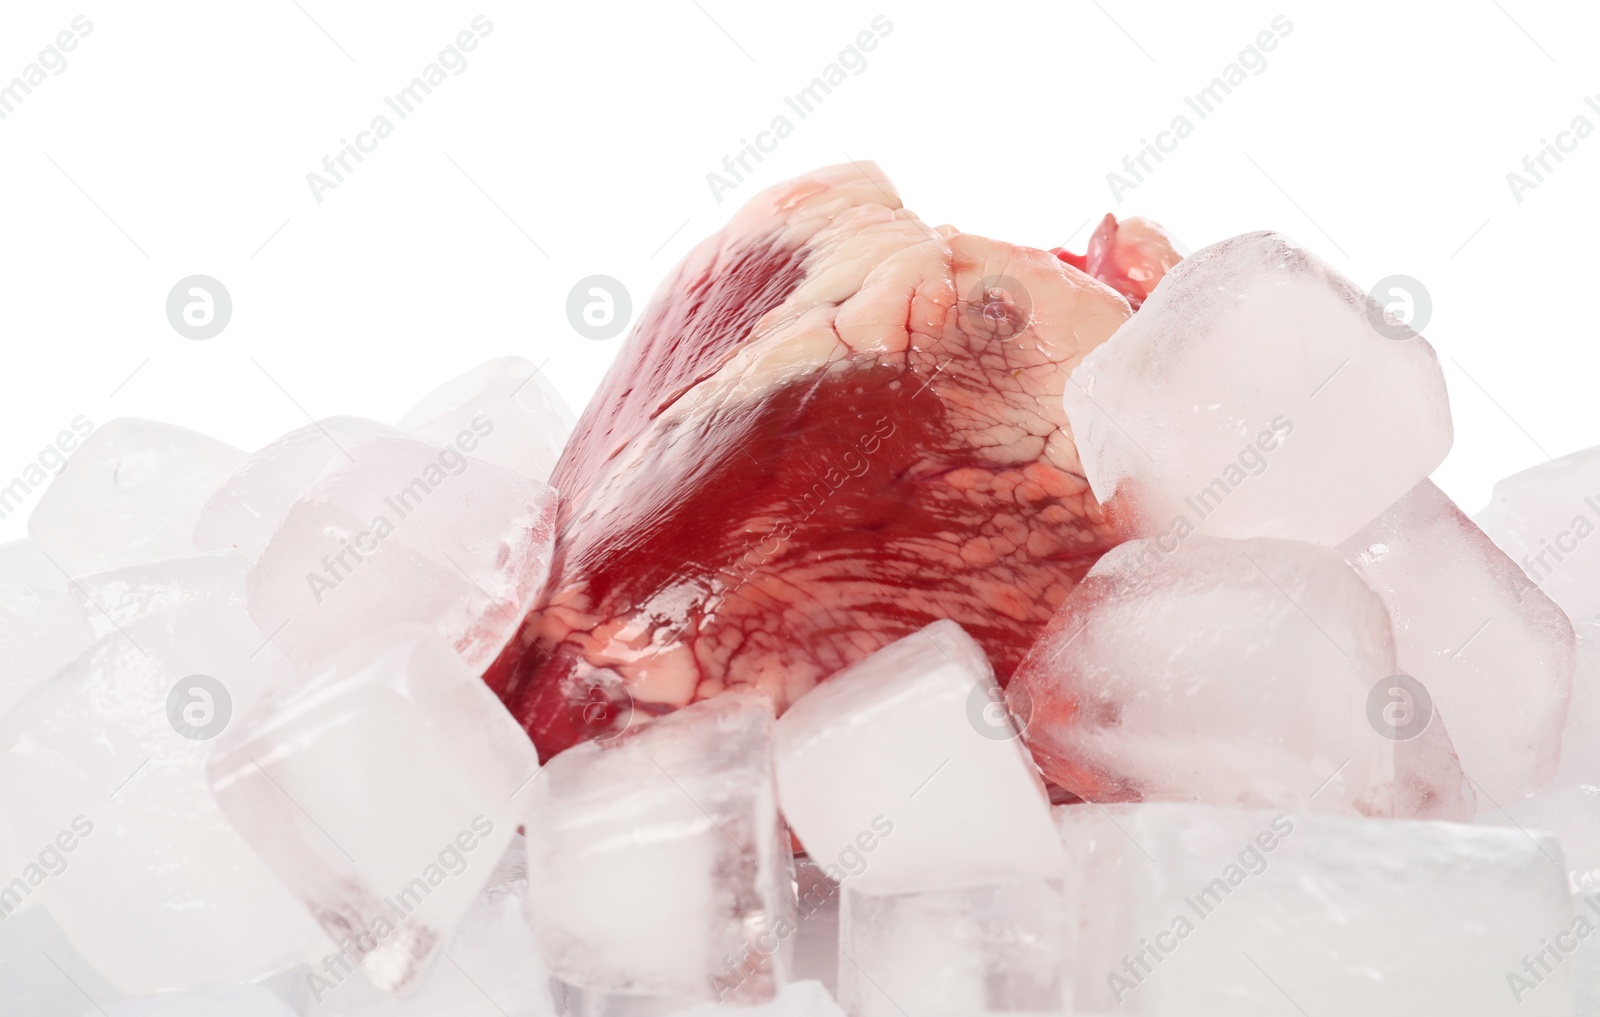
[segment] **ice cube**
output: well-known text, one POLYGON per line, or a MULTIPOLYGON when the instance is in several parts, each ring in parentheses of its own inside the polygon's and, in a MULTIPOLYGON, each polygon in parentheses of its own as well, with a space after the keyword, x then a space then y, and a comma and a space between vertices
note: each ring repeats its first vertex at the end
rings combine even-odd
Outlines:
POLYGON ((794 932, 790 857, 776 807, 771 760, 773 704, 757 694, 733 693, 706 700, 603 741, 582 743, 552 758, 533 783, 526 831, 532 916, 542 956, 553 977, 566 985, 569 1006, 601 1008, 606 998, 625 994, 667 1000, 754 1003, 771 999, 787 968, 787 945, 794 932))
POLYGON ((208 498, 245 459, 245 452, 183 428, 147 420, 120 417, 96 429, 77 450, 40 499, 29 518, 29 536, 69 574, 76 576, 198 552, 192 536, 201 510, 208 498))
POLYGON ((341 967, 321 965, 300 975, 309 988, 308 1017, 556 1017, 548 977, 540 965, 527 914, 527 884, 522 836, 516 835, 484 889, 473 902, 441 953, 442 959, 410 993, 397 997, 375 988, 364 979, 347 975, 341 967))
POLYGON ((115 569, 80 577, 71 583, 78 610, 87 621, 95 639, 108 635, 139 619, 180 604, 202 601, 242 611, 244 607, 244 580, 251 558, 237 550, 201 554, 115 569))
POLYGON ((1054 875, 1060 867, 1060 849, 1050 824, 1048 798, 1036 771, 1003 710, 999 689, 983 651, 955 622, 943 620, 895 642, 833 676, 795 703, 778 722, 776 736, 778 789, 785 816, 812 858, 836 881, 871 892, 900 893, 978 885, 1020 875, 1054 875))
POLYGON ((1514 827, 1521 830, 1548 832, 1559 842, 1567 865, 1569 888, 1573 893, 1600 893, 1600 788, 1581 785, 1542 792, 1527 799, 1507 804, 1504 809, 1486 809, 1477 821, 1486 825, 1514 827))
POLYGON ((1060 884, 1032 878, 995 885, 905 894, 879 894, 858 890, 853 882, 844 885, 840 925, 839 1000, 850 1017, 897 1017, 904 1014, 957 1017, 988 1013, 1023 1011, 1040 1014, 1065 1014, 1066 918, 1060 884))
POLYGON ((1508 805, 1544 787, 1556 770, 1571 687, 1575 653, 1572 627, 1565 614, 1432 483, 1425 480, 1340 547, 1365 582, 1384 599, 1394 624, 1399 670, 1419 680, 1448 720, 1451 738, 1466 773, 1490 801, 1508 805))
POLYGON ((396 992, 416 982, 489 878, 515 831, 520 814, 514 795, 538 769, 532 745, 498 700, 437 634, 422 625, 386 629, 329 657, 302 680, 282 685, 220 740, 210 761, 212 786, 223 812, 279 879, 298 896, 349 961, 357 961, 372 984, 396 992))
POLYGON ((781 985, 777 997, 768 1003, 754 1006, 743 1006, 732 1009, 720 1004, 704 1003, 672 1012, 671 1017, 729 1017, 730 1013, 742 1017, 845 1017, 845 1013, 824 985, 815 980, 798 980, 781 985))
POLYGON ((1376 516, 1440 465, 1452 442, 1452 430, 1444 382, 1434 351, 1420 335, 1393 321, 1352 283, 1286 236, 1254 232, 1202 249, 1170 270, 1137 314, 1078 365, 1065 389, 1065 407, 1093 493, 1130 535, 1145 536, 1193 532, 1215 536, 1292 538, 1334 546, 1376 516))
POLYGON ((510 355, 490 360, 451 380, 424 397, 399 423, 399 427, 432 444, 453 444, 467 454, 540 481, 548 480, 573 428, 575 416, 553 384, 529 360, 510 355))
POLYGON ((1569 711, 1562 738, 1561 757, 1557 772, 1551 783, 1554 788, 1581 784, 1600 785, 1600 616, 1573 620, 1576 639, 1576 661, 1569 711))
POLYGON ((350 458, 353 445, 370 438, 405 438, 405 432, 389 425, 356 417, 338 416, 317 421, 282 436, 247 458, 209 498, 202 510, 194 532, 195 545, 204 550, 240 549, 258 555, 297 499, 331 461, 350 458))
POLYGON ((204 759, 210 739, 286 674, 261 647, 264 637, 243 613, 203 604, 181 605, 146 618, 96 642, 86 653, 29 694, 0 721, 0 798, 22 848, 37 861, 20 873, 6 872, 4 893, 43 900, 76 949, 118 989, 134 995, 252 981, 324 952, 326 942, 304 909, 272 875, 223 817, 205 782, 204 759))
POLYGON ((113 1002, 85 1011, 84 1017, 168 1017, 210 1017, 223 1013, 230 1017, 298 1017, 298 1012, 284 999, 263 986, 250 984, 214 987, 174 994, 129 999, 113 1002))
POLYGON ((839 919, 841 896, 841 884, 829 876, 817 862, 802 854, 795 858, 796 931, 793 937, 792 976, 796 981, 815 980, 832 992, 837 988, 839 919))
POLYGON ((351 446, 351 458, 336 457, 295 504, 246 579, 250 613, 290 658, 304 664, 391 625, 409 621, 429 625, 451 642, 470 666, 482 672, 514 633, 546 578, 551 554, 556 493, 546 485, 487 463, 471 461, 450 449, 399 439, 376 439, 351 446))
POLYGON ((1600 541, 1590 539, 1600 527, 1600 447, 1593 447, 1543 463, 1497 482, 1480 524, 1489 535, 1573 619, 1600 614, 1600 541))
POLYGON ((1559 848, 1549 836, 1456 823, 1404 821, 1243 810, 1173 803, 1063 806, 1057 810, 1068 855, 1067 901, 1074 920, 1070 951, 1073 1000, 1080 1012, 1160 1014, 1164 1017, 1265 1017, 1291 1013, 1410 1017, 1422 1013, 1470 1017, 1573 1014, 1573 964, 1569 959, 1542 970, 1530 959, 1575 925, 1559 848))
POLYGON ((1177 544, 1141 539, 1120 545, 1101 558, 1067 599, 1014 677, 1007 694, 1014 714, 1028 719, 1025 737, 1048 778, 1090 801, 1173 800, 1375 814, 1406 813, 1405 803, 1429 800, 1403 784, 1421 774, 1455 774, 1434 797, 1460 796, 1461 775, 1447 754, 1449 740, 1409 742, 1397 774, 1395 741, 1383 736, 1371 720, 1369 704, 1395 672, 1394 639, 1384 605, 1334 550, 1303 542, 1268 539, 1233 540, 1194 535, 1177 544))
POLYGON ((88 649, 93 639, 89 622, 78 606, 77 593, 45 586, 0 586, 0 718, 4 716, 24 695, 88 649))
POLYGON ((30 539, 22 539, 0 543, 0 586, 39 586, 63 590, 67 588, 68 576, 44 554, 38 543, 30 539))

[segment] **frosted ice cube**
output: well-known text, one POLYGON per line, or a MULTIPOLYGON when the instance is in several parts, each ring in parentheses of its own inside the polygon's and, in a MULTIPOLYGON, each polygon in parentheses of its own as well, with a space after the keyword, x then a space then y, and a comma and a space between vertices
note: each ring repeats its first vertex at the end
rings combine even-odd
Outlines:
POLYGON ((1396 787, 1421 774, 1454 774, 1454 785, 1438 789, 1438 796, 1460 795, 1461 778, 1450 758, 1426 758, 1428 749, 1447 754, 1449 740, 1409 742, 1397 774, 1395 742, 1381 735, 1368 714, 1374 687, 1396 672, 1394 641, 1384 604, 1333 550, 1307 543, 1267 539, 1237 540, 1192 536, 1179 545, 1141 539, 1119 545, 1101 559, 1067 599, 1014 677, 1007 694, 1014 714, 1029 719, 1024 736, 1048 778, 1087 800, 1171 800, 1383 814, 1406 813, 1405 801, 1420 801, 1416 788, 1396 787))
POLYGON ((295 502, 330 462, 351 456, 352 446, 370 438, 404 438, 406 433, 390 425, 354 417, 340 416, 320 420, 283 435, 248 457, 222 484, 204 505, 194 531, 195 545, 204 550, 241 549, 258 555, 295 502))
POLYGON ((1569 711, 1563 734, 1560 763, 1550 786, 1563 787, 1578 784, 1600 785, 1600 616, 1573 620, 1576 639, 1576 660, 1569 711))
POLYGON ((1023 745, 998 707, 1001 697, 983 650, 955 623, 946 619, 891 644, 825 681, 786 711, 776 729, 776 773, 784 815, 812 857, 840 882, 874 892, 906 892, 976 885, 1018 875, 1055 873, 1060 865, 1059 847, 1050 825, 1048 797, 1023 745))
POLYGON ((198 552, 192 535, 200 512, 208 498, 246 458, 243 451, 181 427, 145 420, 119 417, 95 430, 72 455, 67 465, 41 497, 29 518, 29 536, 69 574, 76 576, 198 552))
POLYGON ((600 1005, 607 996, 621 994, 683 1000, 708 999, 739 1003, 768 1001, 785 975, 787 945, 794 932, 790 860, 776 805, 771 769, 772 703, 762 696, 735 693, 719 696, 626 731, 611 741, 582 743, 552 758, 533 783, 527 828, 528 869, 533 919, 541 953, 553 977, 574 988, 569 1005, 600 1005))
MULTIPOLYGON (((77 958, 66 937, 44 907, 35 907, 26 912, 6 915, 0 922, 0 999, 5 1001, 7 1013, 35 1017, 78 1016, 84 1009, 92 1012, 97 986, 86 985, 82 991, 72 984, 74 977, 82 981, 82 971, 75 971, 77 958)), ((3 871, 8 875, 17 871, 6 858, 7 866, 3 871)))
POLYGON ((1131 535, 1148 536, 1188 531, 1217 536, 1294 538, 1333 546, 1353 533, 1437 468, 1451 445, 1452 431, 1445 386, 1434 351, 1420 335, 1385 320, 1375 303, 1326 264, 1281 234, 1251 233, 1204 248, 1167 273, 1138 313, 1078 365, 1064 391, 1066 410, 1093 493, 1131 535))
POLYGON ((1544 787, 1556 770, 1574 669, 1574 636, 1567 616, 1432 483, 1425 480, 1340 547, 1365 582, 1384 599, 1394 624, 1399 670, 1420 680, 1448 720, 1451 738, 1465 771, 1491 801, 1508 805, 1544 787))
POLYGON ((1595 446, 1525 470, 1497 482, 1479 525, 1573 619, 1600 614, 1600 540, 1591 539, 1600 528, 1600 448, 1595 446))
POLYGON ((844 885, 840 927, 839 1002, 852 1017, 899 1017, 903 1014, 957 1017, 996 1012, 1067 1013, 1064 991, 1066 916, 1060 885, 1041 880, 1022 880, 997 885, 907 894, 878 894, 860 891, 852 882, 844 885))
POLYGON ((246 579, 250 613, 290 658, 305 664, 385 627, 406 621, 429 625, 451 642, 469 665, 481 672, 495 657, 520 624, 548 574, 556 497, 549 486, 490 464, 471 461, 454 451, 407 440, 378 439, 351 446, 351 459, 337 457, 297 501, 246 579))
POLYGON ((376 985, 394 992, 416 982, 489 878, 516 828, 520 813, 512 795, 537 771, 533 746, 500 702, 437 634, 420 625, 387 629, 328 658, 303 680, 283 684, 220 740, 210 761, 211 783, 223 812, 278 878, 301 899, 339 949, 376 985))
POLYGON ((540 481, 548 480, 574 426, 574 414, 551 382, 529 360, 510 355, 490 360, 451 380, 424 397, 397 425, 429 443, 452 444, 470 455, 540 481))
POLYGON ((0 586, 0 718, 25 695, 89 648, 93 638, 89 621, 79 608, 77 593, 45 586, 0 586))
POLYGON ((522 836, 516 835, 484 889, 479 893, 441 953, 442 959, 410 993, 397 997, 382 991, 337 964, 325 962, 299 976, 309 987, 308 1017, 555 1017, 548 976, 541 967, 527 915, 527 884, 522 836))
POLYGON ((37 543, 29 538, 0 543, 0 586, 42 586, 54 589, 66 590, 68 578, 45 554, 37 543))
POLYGON ((325 940, 303 908, 274 877, 227 822, 207 788, 204 769, 208 740, 286 675, 267 653, 258 653, 265 638, 241 612, 193 603, 152 615, 96 642, 84 655, 27 695, 0 722, 0 799, 24 850, 38 860, 31 868, 0 875, 9 891, 42 899, 78 951, 117 988, 133 995, 250 981, 298 963, 325 948, 325 940))
POLYGON ((207 553, 132 566, 86 575, 73 581, 72 589, 78 608, 96 639, 110 634, 142 617, 182 604, 201 601, 242 611, 244 607, 244 581, 251 559, 239 551, 207 553))
POLYGON ((1567 867, 1570 890, 1574 893, 1600 893, 1600 788, 1581 785, 1542 792, 1527 799, 1509 804, 1503 809, 1486 809, 1476 822, 1487 825, 1515 827, 1522 830, 1548 832, 1559 842, 1567 867))
POLYGON ((1057 810, 1068 855, 1067 900, 1075 920, 1069 953, 1074 1004, 1083 1012, 1160 1014, 1164 1017, 1273 1017, 1290 1012, 1408 1017, 1424 1013, 1471 1017, 1499 1017, 1512 1013, 1554 1017, 1573 1013, 1573 963, 1555 964, 1536 989, 1517 985, 1512 976, 1528 979, 1524 960, 1574 925, 1559 848, 1549 836, 1473 825, 1250 811, 1172 803, 1065 807, 1057 810))

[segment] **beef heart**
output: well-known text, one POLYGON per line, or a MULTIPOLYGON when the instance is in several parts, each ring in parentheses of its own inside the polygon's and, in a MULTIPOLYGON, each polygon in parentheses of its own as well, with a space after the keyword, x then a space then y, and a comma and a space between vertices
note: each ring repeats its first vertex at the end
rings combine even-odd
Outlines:
POLYGON ((527 729, 543 755, 625 728, 635 711, 657 715, 732 689, 761 689, 783 708, 832 673, 939 618, 955 619, 986 649, 1003 683, 1056 609, 1113 538, 1083 476, 1061 401, 1072 368, 1121 324, 1179 255, 1159 226, 1140 220, 1102 222, 1083 258, 998 242, 919 221, 876 165, 852 162, 818 171, 755 196, 722 231, 699 245, 658 291, 579 423, 551 478, 561 495, 555 562, 542 601, 485 677, 527 729))

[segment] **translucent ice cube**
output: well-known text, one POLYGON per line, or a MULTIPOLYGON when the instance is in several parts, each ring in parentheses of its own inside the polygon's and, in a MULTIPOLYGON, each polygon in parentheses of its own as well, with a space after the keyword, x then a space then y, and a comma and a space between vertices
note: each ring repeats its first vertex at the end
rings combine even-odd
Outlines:
POLYGON ((451 380, 423 398, 398 424, 430 444, 452 444, 465 453, 540 481, 547 481, 574 425, 574 415, 552 383, 529 360, 510 355, 490 360, 451 380))
POLYGON ((871 892, 906 892, 976 885, 1019 874, 1054 875, 1061 861, 1042 782, 999 705, 1000 693, 982 649, 953 621, 939 621, 880 650, 825 681, 792 706, 778 722, 776 737, 778 787, 784 814, 810 855, 835 879, 871 892))
POLYGON ((542 955, 553 977, 580 991, 568 993, 576 1005, 596 1005, 610 994, 747 1003, 768 1001, 785 974, 787 945, 794 931, 790 861, 776 806, 771 767, 772 704, 762 696, 728 693, 626 731, 611 741, 583 743, 554 757, 533 783, 526 831, 532 914, 542 955))
POLYGON ((373 987, 366 980, 334 963, 322 963, 300 976, 308 985, 311 1004, 306 1012, 313 1017, 555 1017, 548 976, 541 967, 527 915, 527 884, 522 837, 517 835, 486 885, 476 898, 441 953, 442 959, 410 993, 397 997, 373 987))
POLYGON ((86 653, 26 696, 0 722, 0 800, 22 847, 38 864, 3 876, 7 888, 26 897, 40 896, 74 945, 103 976, 125 993, 145 994, 251 981, 325 951, 325 941, 303 908, 271 874, 224 818, 205 783, 204 761, 209 739, 286 674, 267 653, 257 653, 265 638, 241 612, 195 603, 154 614, 96 642, 86 653))
POLYGON ((76 593, 45 586, 0 586, 0 718, 27 693, 86 650, 93 640, 89 621, 80 609, 76 593))
POLYGON ((193 555, 95 573, 73 580, 71 591, 95 638, 106 636, 139 619, 184 603, 201 601, 239 610, 244 608, 244 580, 251 559, 237 550, 193 555))
POLYGON ((795 857, 796 929, 793 939, 792 974, 796 980, 816 980, 832 992, 837 988, 839 917, 841 898, 841 884, 827 875, 822 866, 807 856, 795 857))
POLYGON ((120 418, 99 427, 83 443, 41 497, 29 519, 29 536, 70 574, 75 576, 198 552, 192 536, 200 511, 209 497, 245 459, 245 452, 183 428, 147 420, 120 418))
POLYGON ((351 456, 352 446, 370 438, 404 438, 402 430, 374 421, 342 416, 323 419, 287 433, 248 457, 209 498, 200 514, 194 534, 195 545, 204 550, 241 549, 258 555, 298 498, 330 462, 351 456))
POLYGON ((1394 624, 1399 670, 1420 680, 1448 720, 1451 737, 1465 771, 1491 801, 1509 805, 1543 787, 1556 771, 1574 669, 1574 637, 1567 616, 1432 483, 1425 480, 1340 547, 1365 582, 1384 599, 1394 624))
POLYGON ((957 1017, 996 1012, 1066 1013, 1064 990, 1066 916, 1060 886, 1040 879, 989 886, 908 894, 874 894, 845 884, 840 930, 839 1001, 852 1017, 898 1017, 902 1014, 957 1017))
POLYGON ((1480 525, 1539 586, 1574 619, 1600 614, 1600 540, 1591 539, 1600 528, 1600 446, 1573 453, 1502 479, 1496 485, 1480 525))
POLYGON ((1478 823, 1550 833, 1559 843, 1568 867, 1569 887, 1573 893, 1600 893, 1600 788, 1580 785, 1541 792, 1528 799, 1509 804, 1503 809, 1486 809, 1478 819, 1478 823))
POLYGON ((537 770, 532 744, 498 700, 435 632, 412 624, 381 632, 328 658, 302 681, 284 684, 219 742, 210 762, 212 785, 223 812, 271 869, 303 902, 337 946, 376 985, 394 992, 416 982, 491 875, 515 830, 519 814, 513 796, 537 770))
POLYGON ((1191 536, 1179 545, 1143 539, 1122 544, 1101 558, 1063 605, 1013 679, 1007 693, 1015 715, 1029 718, 1025 736, 1046 775, 1068 790, 1090 800, 1171 800, 1391 814, 1428 797, 1396 786, 1423 773, 1456 775, 1438 794, 1460 796, 1460 773, 1448 756, 1448 739, 1409 741, 1397 775, 1395 742, 1381 735, 1369 713, 1375 687, 1395 673, 1394 641, 1384 604, 1331 549, 1301 542, 1265 539, 1237 540, 1191 536))
POLYGON ((469 460, 453 450, 405 440, 378 439, 351 446, 351 458, 336 457, 293 507, 246 579, 250 613, 290 658, 304 664, 390 625, 408 621, 429 625, 450 641, 472 668, 485 669, 516 630, 549 571, 556 493, 544 484, 490 464, 469 460))
POLYGON ((1351 282, 1285 236, 1253 232, 1198 251, 1167 274, 1138 313, 1078 365, 1064 393, 1067 412, 1092 490, 1129 533, 1147 537, 1184 530, 1217 536, 1295 538, 1333 546, 1353 533, 1439 466, 1451 444, 1452 432, 1444 382, 1433 350, 1421 336, 1393 322, 1351 282))
POLYGON ((37 543, 29 538, 0 543, 0 586, 43 586, 56 589, 66 589, 68 578, 44 553, 37 543))
POLYGON ((721 1004, 703 1003, 685 1009, 673 1011, 670 1017, 729 1017, 732 1013, 743 1017, 845 1017, 845 1013, 824 985, 814 980, 796 980, 780 987, 777 997, 768 1003, 731 1009, 721 1004))
POLYGON ((1057 810, 1068 855, 1068 906, 1075 919, 1070 950, 1074 1001, 1080 1012, 1158 1014, 1167 1017, 1252 1017, 1298 1013, 1411 1017, 1422 1013, 1485 1017, 1509 1014, 1566 1015, 1573 1013, 1573 962, 1553 964, 1534 988, 1524 962, 1575 923, 1558 846, 1549 836, 1456 823, 1403 821, 1153 803, 1140 805, 1066 806, 1057 810))
POLYGON ((1571 701, 1562 739, 1561 757, 1557 772, 1551 783, 1551 787, 1565 787, 1580 784, 1600 785, 1600 616, 1573 620, 1576 637, 1576 660, 1571 701))

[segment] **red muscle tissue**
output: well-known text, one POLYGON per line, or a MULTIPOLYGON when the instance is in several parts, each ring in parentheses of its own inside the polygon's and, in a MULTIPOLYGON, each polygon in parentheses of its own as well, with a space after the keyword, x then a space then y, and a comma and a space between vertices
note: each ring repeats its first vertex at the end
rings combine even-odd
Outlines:
POLYGON ((785 707, 827 676, 937 619, 954 619, 983 646, 1004 683, 1072 587, 1114 541, 1083 477, 1061 403, 1072 368, 1125 320, 1179 257, 1171 239, 1153 222, 1105 217, 1082 256, 1017 246, 920 222, 876 165, 851 163, 824 169, 761 193, 687 257, 659 289, 579 423, 551 478, 561 497, 554 564, 544 597, 485 677, 531 734, 543 758, 624 725, 633 710, 661 714, 732 689, 760 689, 785 707))

